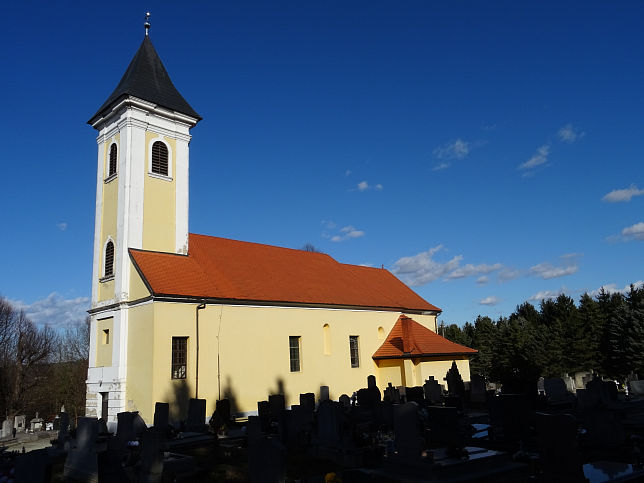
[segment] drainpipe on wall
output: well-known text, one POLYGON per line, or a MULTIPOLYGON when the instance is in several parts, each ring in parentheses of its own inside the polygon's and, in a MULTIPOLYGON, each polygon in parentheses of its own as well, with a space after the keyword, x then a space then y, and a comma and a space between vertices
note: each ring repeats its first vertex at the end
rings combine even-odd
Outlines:
POLYGON ((195 311, 196 315, 196 360, 195 383, 195 398, 198 399, 198 391, 199 369, 199 310, 204 309, 207 305, 203 302, 197 306, 195 311))

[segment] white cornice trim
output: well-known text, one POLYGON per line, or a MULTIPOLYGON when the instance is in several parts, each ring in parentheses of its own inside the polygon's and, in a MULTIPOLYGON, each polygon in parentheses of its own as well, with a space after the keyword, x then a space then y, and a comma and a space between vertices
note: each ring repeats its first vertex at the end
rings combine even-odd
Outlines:
POLYGON ((184 125, 189 128, 197 125, 198 119, 181 113, 177 111, 172 111, 162 107, 157 104, 132 96, 130 96, 125 98, 118 103, 105 116, 98 119, 91 126, 100 130, 100 126, 105 123, 111 118, 118 113, 121 108, 127 106, 138 107, 145 111, 149 112, 158 116, 166 118, 184 125))

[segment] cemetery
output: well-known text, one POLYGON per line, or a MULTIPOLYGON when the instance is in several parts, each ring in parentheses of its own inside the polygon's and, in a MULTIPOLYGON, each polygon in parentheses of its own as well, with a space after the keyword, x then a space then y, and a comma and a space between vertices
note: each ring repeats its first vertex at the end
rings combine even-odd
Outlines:
POLYGON ((560 482, 644 481, 644 412, 643 381, 631 380, 627 392, 619 392, 615 383, 588 375, 577 378, 540 379, 536 393, 510 392, 491 387, 479 375, 464 383, 454 363, 442 382, 430 377, 422 386, 377 388, 375 377, 369 376, 365 387, 331 401, 328 386, 300 395, 298 403, 287 407, 283 394, 271 394, 250 413, 232 414, 229 399, 218 400, 213 415, 206 415, 206 399, 189 399, 182 421, 171 421, 171 402, 157 402, 151 426, 136 412, 119 412, 115 432, 110 432, 105 420, 82 416, 72 425, 68 413, 61 412, 55 423, 57 431, 46 431, 37 415, 27 429, 24 415, 3 422, 0 446, 0 482, 76 481, 80 482, 149 481, 355 482, 360 481, 393 482, 401 481, 456 482, 473 481, 508 482, 527 481, 560 482), (6 450, 18 438, 38 438, 38 433, 51 436, 51 444, 31 451, 6 450), (21 427, 18 436, 11 435, 13 428, 21 427))

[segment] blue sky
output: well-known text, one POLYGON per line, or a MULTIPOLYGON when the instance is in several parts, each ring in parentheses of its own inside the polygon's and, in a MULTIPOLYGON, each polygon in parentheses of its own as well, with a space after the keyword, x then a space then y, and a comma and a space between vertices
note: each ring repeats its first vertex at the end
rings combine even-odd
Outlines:
POLYGON ((105 5, 88 2, 15 2, 4 7, 0 36, 3 62, 2 179, 3 235, 0 239, 0 294, 24 308, 37 322, 58 326, 83 318, 90 296, 95 192, 96 132, 85 123, 113 90, 143 38, 143 13, 151 10, 151 38, 177 88, 204 119, 193 129, 191 147, 190 232, 298 248, 309 242, 344 263, 384 266, 408 283, 424 298, 443 309, 442 321, 461 324, 481 315, 509 315, 518 304, 564 292, 576 299, 603 286, 616 291, 644 279, 644 95, 644 5, 640 2, 480 2, 436 1, 380 2, 125 2, 105 5))

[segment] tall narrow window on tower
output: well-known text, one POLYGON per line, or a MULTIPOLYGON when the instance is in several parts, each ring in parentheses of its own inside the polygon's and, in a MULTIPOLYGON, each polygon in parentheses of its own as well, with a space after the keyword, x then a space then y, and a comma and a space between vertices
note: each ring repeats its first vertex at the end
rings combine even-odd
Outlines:
POLYGON ((164 142, 158 141, 154 141, 152 148, 152 173, 159 174, 164 176, 168 176, 168 149, 164 142))
POLYGON ((108 174, 108 178, 113 176, 116 175, 117 163, 117 151, 118 149, 116 144, 115 143, 110 146, 109 159, 108 174))
POLYGON ((104 277, 110 277, 114 274, 113 270, 114 260, 114 245, 112 241, 108 241, 106 245, 105 252, 104 277))
POLYGON ((301 368, 300 363, 300 344, 301 340, 300 336, 289 336, 289 346, 290 368, 290 372, 300 372, 301 368))

